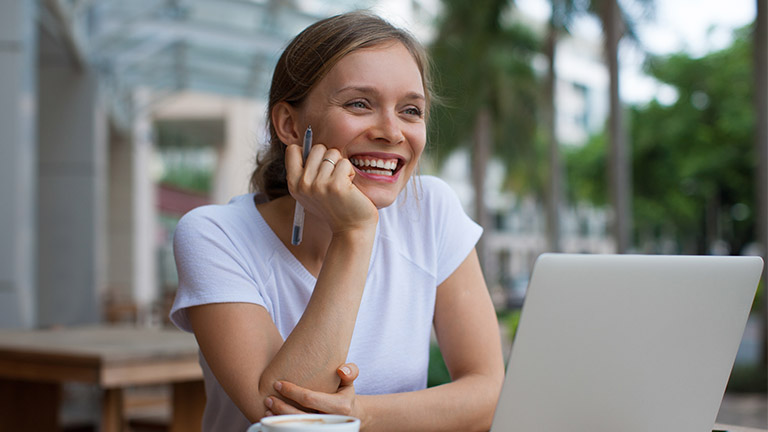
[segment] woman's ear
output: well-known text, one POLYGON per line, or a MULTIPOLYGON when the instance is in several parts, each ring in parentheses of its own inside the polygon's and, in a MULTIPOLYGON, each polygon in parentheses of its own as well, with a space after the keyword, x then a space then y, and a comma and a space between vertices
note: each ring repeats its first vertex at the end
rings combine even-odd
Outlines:
POLYGON ((301 140, 302 134, 300 130, 298 119, 298 113, 295 107, 284 101, 274 104, 272 109, 271 118, 272 123, 280 141, 287 145, 292 144, 301 144, 301 140))

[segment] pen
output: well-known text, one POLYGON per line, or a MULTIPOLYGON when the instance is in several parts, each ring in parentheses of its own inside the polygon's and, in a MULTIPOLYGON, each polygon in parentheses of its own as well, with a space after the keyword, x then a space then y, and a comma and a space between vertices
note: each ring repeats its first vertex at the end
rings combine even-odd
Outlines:
MULTIPOLYGON (((296 200, 295 207, 292 236, 291 243, 294 245, 299 245, 302 240, 304 220, 304 214, 305 216, 303 206, 296 200)), ((303 143, 303 163, 307 160, 312 143, 312 130, 310 125, 306 130, 303 143)))

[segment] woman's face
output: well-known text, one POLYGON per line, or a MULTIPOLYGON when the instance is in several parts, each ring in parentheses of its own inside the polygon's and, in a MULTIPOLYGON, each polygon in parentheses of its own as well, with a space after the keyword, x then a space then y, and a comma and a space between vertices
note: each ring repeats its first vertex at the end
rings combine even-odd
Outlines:
POLYGON ((343 57, 314 88, 299 109, 300 123, 312 126, 314 141, 336 149, 354 165, 356 173, 353 182, 379 209, 390 205, 405 186, 418 162, 426 143, 425 98, 423 82, 417 65, 411 54, 400 42, 357 50, 343 57))

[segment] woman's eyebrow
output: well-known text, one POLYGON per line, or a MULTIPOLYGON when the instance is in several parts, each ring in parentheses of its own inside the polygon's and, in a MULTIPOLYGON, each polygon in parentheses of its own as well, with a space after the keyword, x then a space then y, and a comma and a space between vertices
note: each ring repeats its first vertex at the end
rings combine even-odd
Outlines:
POLYGON ((425 101, 426 99, 424 95, 420 93, 416 92, 408 92, 405 97, 405 99, 412 100, 414 100, 425 101))
MULTIPOLYGON (((373 87, 369 86, 353 86, 344 87, 336 91, 333 95, 337 96, 343 93, 352 91, 364 94, 378 95, 380 92, 373 87)), ((411 91, 405 94, 404 99, 413 100, 425 100, 424 95, 418 92, 411 91)))
POLYGON ((338 95, 342 93, 353 91, 365 94, 378 94, 378 91, 374 87, 366 86, 356 86, 347 86, 340 89, 335 92, 334 91, 334 95, 338 95))

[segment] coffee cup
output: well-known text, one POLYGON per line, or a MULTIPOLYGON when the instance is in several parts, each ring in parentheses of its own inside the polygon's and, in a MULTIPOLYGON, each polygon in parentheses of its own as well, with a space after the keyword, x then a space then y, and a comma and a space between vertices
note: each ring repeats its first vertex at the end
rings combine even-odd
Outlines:
POLYGON ((266 417, 262 418, 260 423, 253 424, 248 428, 247 432, 358 432, 360 427, 360 420, 353 417, 340 415, 324 414, 291 414, 266 417))

